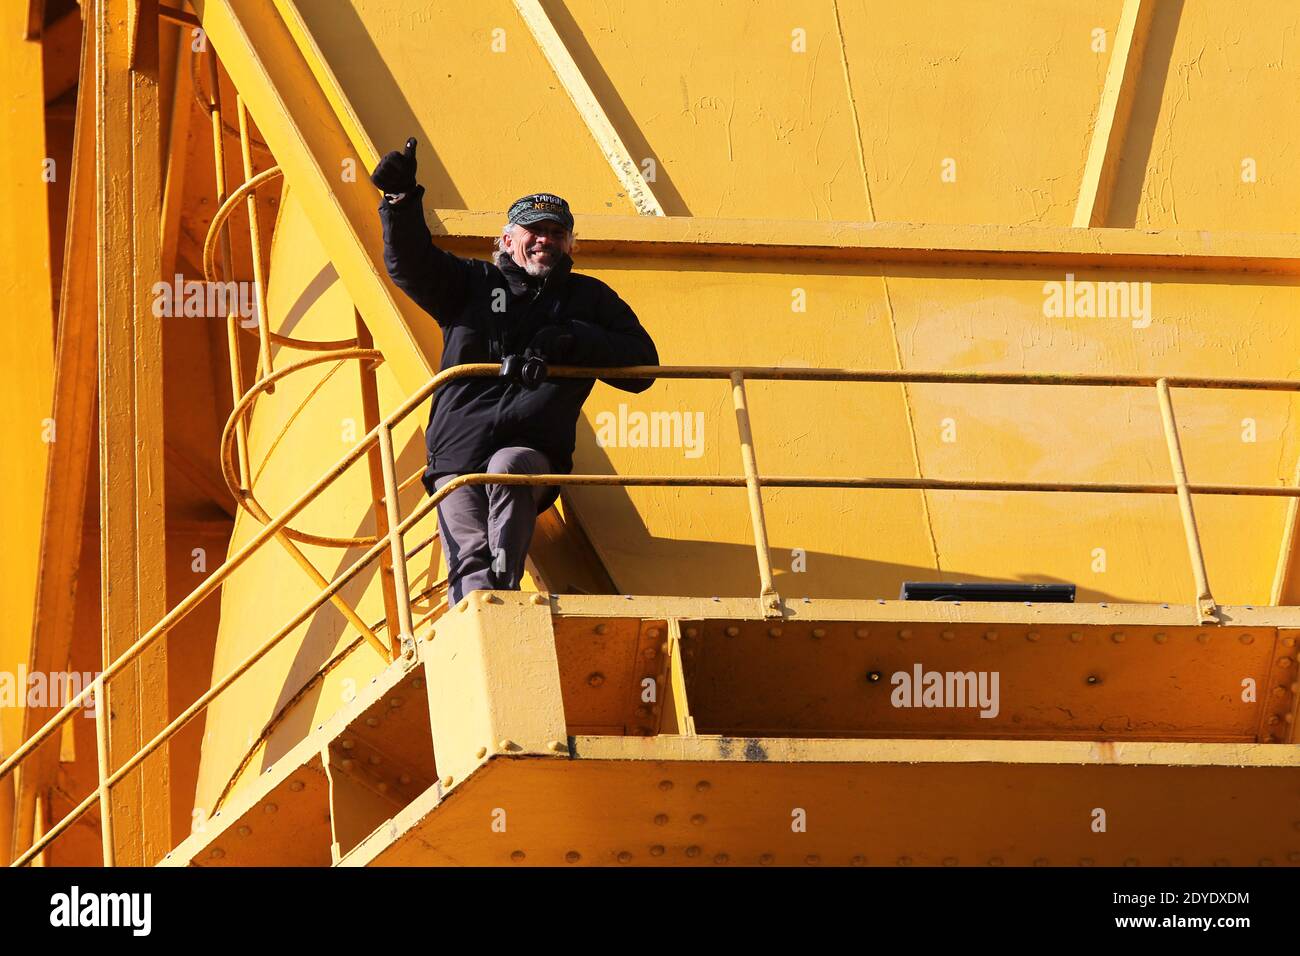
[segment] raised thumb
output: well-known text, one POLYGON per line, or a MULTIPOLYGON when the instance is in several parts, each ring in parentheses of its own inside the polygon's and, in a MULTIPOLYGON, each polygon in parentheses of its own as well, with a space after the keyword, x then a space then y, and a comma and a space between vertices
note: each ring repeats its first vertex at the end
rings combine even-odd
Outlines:
POLYGON ((414 155, 417 144, 416 138, 411 137, 406 141, 404 155, 407 158, 414 158, 414 155))

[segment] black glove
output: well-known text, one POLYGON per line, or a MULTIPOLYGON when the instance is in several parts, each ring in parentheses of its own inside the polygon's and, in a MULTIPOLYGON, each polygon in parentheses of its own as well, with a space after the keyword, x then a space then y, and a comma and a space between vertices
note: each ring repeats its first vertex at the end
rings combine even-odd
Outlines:
POLYGON ((561 324, 542 327, 533 337, 527 348, 552 364, 569 364, 577 358, 577 340, 571 330, 561 324))
POLYGON ((415 155, 417 140, 413 137, 407 140, 404 152, 391 151, 382 158, 371 175, 372 183, 386 194, 397 194, 412 191, 416 186, 416 171, 417 165, 415 155))
POLYGON ((545 359, 533 349, 529 348, 522 355, 514 354, 504 357, 499 374, 500 376, 517 382, 530 390, 537 388, 547 377, 548 371, 545 359))

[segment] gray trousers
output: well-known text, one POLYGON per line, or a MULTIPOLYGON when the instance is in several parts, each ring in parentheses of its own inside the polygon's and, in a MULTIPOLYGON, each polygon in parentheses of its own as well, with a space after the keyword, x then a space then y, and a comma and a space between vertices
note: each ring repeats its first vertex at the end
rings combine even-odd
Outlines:
MULTIPOLYGON (((448 568, 448 604, 453 607, 472 591, 480 589, 518 590, 537 515, 537 506, 546 492, 546 486, 535 486, 490 484, 466 486, 454 491, 437 506, 442 545, 448 568)), ((535 449, 513 446, 500 449, 492 455, 485 470, 489 473, 512 474, 542 474, 550 472, 551 466, 545 455, 535 449)), ((448 475, 435 479, 435 487, 439 489, 458 476, 448 475)))

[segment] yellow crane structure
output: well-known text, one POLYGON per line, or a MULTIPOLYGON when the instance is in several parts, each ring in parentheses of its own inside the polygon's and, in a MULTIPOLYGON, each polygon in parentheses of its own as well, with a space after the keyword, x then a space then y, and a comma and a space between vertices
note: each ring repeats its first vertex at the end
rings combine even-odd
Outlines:
POLYGON ((641 3, 599 0, 6 0, 0 13, 0 245, 4 300, 0 612, 0 858, 14 865, 974 866, 1283 865, 1300 863, 1300 748, 1296 748, 1300 462, 1300 178, 1294 176, 1300 7, 1256 1, 1097 0, 1008 6, 993 0, 641 3), (494 364, 439 370, 439 327, 388 281, 370 168, 410 135, 419 138, 426 214, 437 243, 458 255, 487 257, 512 198, 542 189, 567 197, 577 215, 576 267, 614 286, 655 338, 664 365, 618 371, 657 382, 636 396, 597 384, 580 420, 573 475, 461 477, 564 485, 559 505, 539 518, 522 591, 478 591, 449 608, 434 505, 419 483, 429 398, 453 377, 497 374, 494 364), (914 600, 915 584, 1022 585, 1003 599, 914 600), (1074 601, 1042 600, 1032 585, 1074 585, 1074 601))

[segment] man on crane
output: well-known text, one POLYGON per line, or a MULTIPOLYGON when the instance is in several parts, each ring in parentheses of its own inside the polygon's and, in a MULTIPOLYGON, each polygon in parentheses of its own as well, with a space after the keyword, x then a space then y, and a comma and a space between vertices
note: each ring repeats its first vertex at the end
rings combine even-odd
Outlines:
MULTIPOLYGON (((422 480, 429 495, 462 473, 559 474, 572 472, 577 418, 595 380, 588 378, 547 378, 548 365, 610 367, 659 364, 656 346, 632 310, 605 282, 572 271, 573 219, 566 200, 546 192, 525 196, 511 205, 492 261, 454 256, 434 244, 423 214, 423 188, 416 180, 415 138, 410 138, 403 150, 386 153, 370 177, 384 195, 380 205, 386 269, 396 285, 440 324, 444 340, 441 369, 469 363, 502 363, 498 377, 467 377, 452 381, 435 393, 426 434, 427 466, 422 480)), ((438 505, 440 532, 448 567, 450 605, 477 589, 518 589, 536 518, 558 498, 558 486, 464 485, 438 505)), ((635 394, 648 389, 654 379, 604 379, 610 385, 635 394)))

